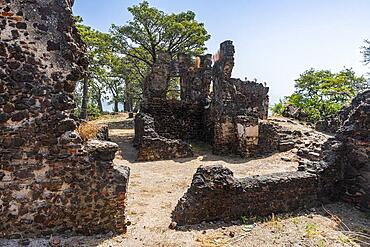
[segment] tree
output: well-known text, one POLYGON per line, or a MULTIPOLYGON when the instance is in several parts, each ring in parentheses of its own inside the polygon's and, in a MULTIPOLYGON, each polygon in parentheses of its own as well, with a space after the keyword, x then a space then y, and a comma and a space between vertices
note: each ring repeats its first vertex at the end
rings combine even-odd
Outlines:
POLYGON ((366 45, 362 47, 362 51, 364 58, 364 62, 365 64, 369 64, 370 62, 370 40, 365 40, 364 43, 365 41, 366 45))
POLYGON ((111 75, 113 80, 110 88, 115 92, 113 98, 122 103, 123 103, 125 111, 131 112, 136 109, 139 104, 141 100, 142 90, 142 86, 141 84, 145 77, 144 71, 145 69, 145 65, 132 59, 131 57, 121 57, 117 55, 113 57, 111 65, 111 75))
MULTIPOLYGON (((356 76, 354 71, 351 69, 345 69, 336 74, 328 70, 319 70, 311 69, 304 72, 295 82, 295 91, 291 96, 287 97, 285 105, 293 105, 299 108, 308 115, 308 121, 315 122, 337 112, 353 98, 358 93, 366 89, 367 87, 366 79, 362 76, 356 76)), ((271 109, 277 113, 282 111, 280 104, 281 102, 271 109)))
POLYGON ((282 100, 281 98, 279 101, 279 102, 274 104, 271 108, 271 110, 274 114, 275 115, 282 115, 285 108, 285 106, 287 99, 282 100))
POLYGON ((148 2, 144 1, 138 5, 135 5, 127 9, 133 14, 133 20, 129 21, 127 25, 119 26, 113 25, 111 30, 116 42, 116 47, 119 51, 128 56, 145 63, 150 67, 156 61, 159 51, 167 52, 174 56, 180 53, 185 53, 193 55, 202 54, 205 50, 205 43, 210 37, 204 27, 204 24, 196 21, 194 12, 189 11, 176 14, 167 14, 155 8, 149 6, 148 2))
POLYGON ((128 8, 134 18, 125 25, 121 26, 112 25, 111 32, 113 39, 113 43, 115 51, 121 54, 126 60, 132 63, 129 71, 135 75, 125 75, 131 78, 136 77, 135 82, 139 76, 141 82, 157 59, 160 52, 164 52, 169 53, 172 57, 176 57, 179 53, 184 53, 192 55, 197 55, 201 54, 206 50, 205 43, 210 37, 205 28, 203 23, 200 23, 195 20, 195 14, 190 11, 184 12, 177 14, 167 14, 155 8, 149 6, 148 2, 145 1, 137 5, 128 8))
POLYGON ((86 44, 87 48, 87 54, 89 61, 89 65, 87 70, 83 79, 82 88, 82 95, 80 117, 82 119, 86 119, 88 114, 89 102, 89 95, 97 104, 99 111, 102 111, 102 100, 105 90, 105 84, 101 82, 107 81, 109 70, 108 72, 108 67, 113 52, 112 49, 112 40, 109 34, 100 32, 91 28, 91 27, 82 24, 82 17, 75 17, 77 23, 76 25, 80 33, 82 38, 86 44))
MULTIPOLYGON (((370 63, 370 40, 366 40, 364 41, 366 45, 362 47, 362 51, 364 58, 364 60, 363 61, 365 65, 369 65, 370 63)), ((370 85, 370 78, 368 78, 368 85, 370 85)), ((370 72, 366 75, 370 76, 370 72)))

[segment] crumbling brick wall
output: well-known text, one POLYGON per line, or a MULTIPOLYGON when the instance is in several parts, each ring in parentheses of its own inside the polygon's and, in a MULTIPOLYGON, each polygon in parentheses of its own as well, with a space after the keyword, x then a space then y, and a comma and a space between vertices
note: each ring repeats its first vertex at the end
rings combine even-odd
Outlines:
POLYGON ((79 135, 76 131, 76 122, 69 117, 74 106, 73 95, 76 81, 82 77, 86 64, 84 53, 84 46, 73 23, 70 1, 62 0, 36 0, 32 1, 12 0, 0 0, 0 161, 0 237, 15 237, 48 234, 69 230, 80 233, 87 234, 109 231, 124 232, 126 228, 125 221, 125 204, 129 171, 127 167, 114 168, 112 160, 119 147, 114 143, 95 141, 83 144, 79 135))

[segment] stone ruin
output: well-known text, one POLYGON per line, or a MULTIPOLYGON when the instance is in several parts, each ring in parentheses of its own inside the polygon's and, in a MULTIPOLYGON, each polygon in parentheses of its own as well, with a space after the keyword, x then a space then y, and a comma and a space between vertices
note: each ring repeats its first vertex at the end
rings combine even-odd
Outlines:
MULTIPOLYGON (((125 167, 114 167, 113 160, 118 147, 113 143, 95 140, 84 143, 76 131, 77 124, 71 117, 75 84, 82 76, 87 64, 84 54, 84 46, 74 25, 71 13, 72 0, 0 0, 0 214, 0 237, 24 237, 69 232, 91 234, 109 231, 121 233, 126 231, 125 207, 129 169, 125 167)), ((294 148, 304 136, 299 132, 291 131, 266 120, 268 103, 268 88, 261 84, 230 78, 234 63, 234 48, 231 41, 225 41, 220 48, 219 59, 212 64, 212 55, 202 56, 194 62, 190 57, 181 54, 175 62, 166 54, 160 54, 159 59, 146 79, 141 112, 135 118, 135 143, 139 150, 138 159, 142 161, 193 156, 193 151, 187 140, 200 140, 212 144, 214 153, 225 154, 238 154, 249 157, 274 151, 285 151, 294 148), (171 100, 166 97, 169 81, 173 77, 179 78, 181 100, 171 100)), ((315 149, 317 144, 298 150, 297 154, 302 157, 297 171, 236 179, 230 170, 219 165, 200 167, 194 176, 191 186, 178 203, 172 214, 173 221, 180 225, 201 223, 207 221, 240 219, 241 216, 264 215, 311 207, 323 202, 340 199, 353 203, 361 209, 370 211, 370 148, 370 91, 366 91, 354 99, 351 106, 345 109, 333 120, 338 128, 336 135, 321 146, 318 154, 315 149)), ((324 128, 332 125, 323 123, 324 128)), ((103 139, 109 138, 104 134, 103 139)))
POLYGON ((264 145, 269 132, 262 131, 269 128, 262 120, 268 117, 268 88, 260 83, 231 78, 231 74, 234 66, 234 47, 232 41, 225 41, 220 46, 220 50, 217 61, 213 64, 211 55, 209 54, 199 57, 194 61, 189 56, 180 55, 176 61, 172 60, 169 54, 160 54, 158 59, 144 83, 144 94, 140 112, 135 119, 135 136, 134 143, 138 148, 138 161, 146 161, 194 156, 188 141, 196 140, 205 142, 213 145, 213 152, 219 154, 238 154, 248 158, 259 153, 269 152, 271 148, 264 145), (179 78, 181 100, 168 99, 166 95, 171 78, 179 78))
POLYGON ((299 163, 298 170, 293 172, 279 173, 263 176, 256 176, 239 179, 234 177, 232 171, 220 165, 199 167, 194 176, 190 187, 178 203, 172 214, 172 219, 177 225, 198 224, 205 221, 207 222, 221 220, 237 220, 244 216, 263 216, 314 207, 331 201, 342 200, 352 203, 358 208, 366 212, 370 212, 370 100, 370 91, 366 91, 355 98, 350 106, 341 111, 341 125, 335 136, 329 139, 320 147, 321 151, 318 156, 309 154, 317 154, 313 150, 318 146, 312 143, 311 150, 301 149, 296 153, 302 158, 299 163))
POLYGON ((0 237, 23 237, 71 231, 77 233, 90 234, 111 231, 120 233, 126 231, 125 206, 129 169, 125 167, 113 167, 113 161, 118 145, 109 142, 93 141, 84 144, 76 130, 76 123, 71 117, 71 112, 75 105, 73 99, 75 84, 82 76, 87 64, 84 54, 84 46, 75 27, 71 12, 71 0, 0 0, 0 162, 0 237))

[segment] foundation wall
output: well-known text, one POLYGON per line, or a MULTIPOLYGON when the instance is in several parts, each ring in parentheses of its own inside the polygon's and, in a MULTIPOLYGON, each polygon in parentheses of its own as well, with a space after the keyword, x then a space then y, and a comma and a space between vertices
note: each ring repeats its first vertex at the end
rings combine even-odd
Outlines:
POLYGON ((306 172, 296 172, 276 174, 268 176, 258 176, 241 179, 234 178, 232 171, 219 165, 200 167, 195 174, 191 185, 187 192, 180 200, 172 214, 172 219, 179 225, 198 224, 204 221, 208 222, 220 220, 226 221, 235 220, 239 220, 243 216, 267 216, 273 213, 282 213, 315 206, 318 204, 317 196, 319 187, 317 176, 306 172))

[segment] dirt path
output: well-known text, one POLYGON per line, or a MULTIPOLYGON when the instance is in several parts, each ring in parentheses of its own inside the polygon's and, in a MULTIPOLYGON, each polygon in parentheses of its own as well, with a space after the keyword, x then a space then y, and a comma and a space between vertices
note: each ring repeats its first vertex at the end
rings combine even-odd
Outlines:
POLYGON ((243 177, 248 175, 265 174, 275 172, 296 170, 297 162, 284 162, 280 158, 288 155, 280 154, 271 156, 267 158, 250 161, 246 161, 238 157, 230 158, 221 157, 210 154, 209 150, 203 150, 208 148, 206 146, 196 152, 196 157, 189 159, 180 159, 164 161, 148 162, 141 163, 135 162, 136 152, 131 143, 132 139, 133 133, 127 130, 111 130, 110 135, 113 141, 119 144, 122 150, 115 160, 115 165, 125 165, 131 167, 131 173, 129 185, 128 214, 132 224, 128 230, 127 237, 124 242, 129 246, 193 246, 197 232, 178 232, 167 229, 171 221, 170 217, 172 211, 176 205, 178 200, 186 191, 191 182, 192 177, 196 170, 201 165, 207 165, 218 163, 225 165, 234 171, 236 176, 243 177))
MULTIPOLYGON (((170 216, 178 200, 186 191, 197 168, 201 165, 208 165, 217 163, 225 165, 233 171, 236 177, 241 177, 296 170, 298 165, 292 152, 278 153, 265 158, 256 159, 247 161, 238 157, 224 157, 211 154, 210 147, 194 144, 195 158, 150 162, 135 162, 136 151, 132 146, 133 131, 113 129, 110 133, 112 140, 120 145, 122 151, 115 160, 115 165, 125 165, 131 167, 131 173, 129 185, 128 210, 128 216, 132 224, 125 236, 119 236, 108 241, 107 246, 117 239, 113 246, 330 246, 351 246, 356 244, 351 239, 336 229, 337 223, 328 217, 324 211, 314 209, 305 215, 282 219, 278 218, 270 222, 258 224, 250 233, 245 232, 240 222, 234 222, 234 226, 227 226, 221 223, 200 225, 178 231, 170 230, 168 227, 171 221, 170 216), (292 158, 289 162, 281 160, 283 159, 292 158)), ((330 211, 336 214, 346 212, 351 208, 341 204, 330 205, 330 211)), ((283 123, 293 129, 298 129, 302 131, 312 131, 310 128, 294 123, 283 123)), ((361 217, 360 213, 352 217, 361 217)))

